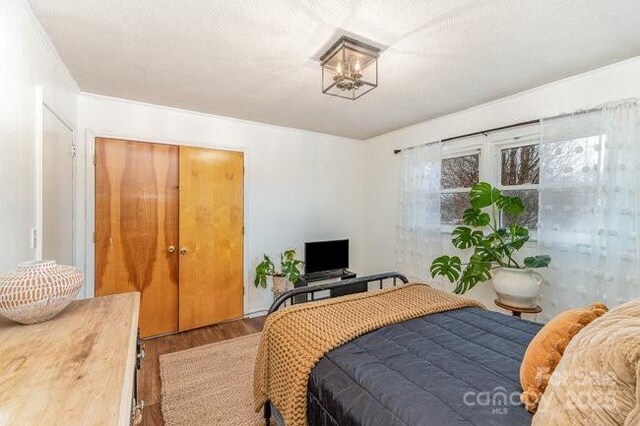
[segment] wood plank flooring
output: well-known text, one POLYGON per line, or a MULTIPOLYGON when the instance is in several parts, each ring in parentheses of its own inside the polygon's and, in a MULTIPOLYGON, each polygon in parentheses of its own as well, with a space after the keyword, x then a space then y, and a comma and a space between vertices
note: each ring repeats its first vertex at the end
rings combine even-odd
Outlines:
POLYGON ((159 372, 159 357, 164 354, 175 352, 207 344, 243 336, 261 331, 266 317, 249 318, 201 328, 184 332, 146 340, 143 343, 146 353, 139 375, 139 397, 145 404, 142 420, 142 426, 154 426, 163 425, 161 409, 161 386, 159 372))

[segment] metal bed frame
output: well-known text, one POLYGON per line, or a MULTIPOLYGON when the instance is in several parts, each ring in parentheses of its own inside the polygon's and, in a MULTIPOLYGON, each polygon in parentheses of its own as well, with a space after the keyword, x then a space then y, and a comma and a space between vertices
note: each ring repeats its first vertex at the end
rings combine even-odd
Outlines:
MULTIPOLYGON (((289 301, 290 305, 328 299, 332 296, 317 298, 315 293, 336 289, 342 289, 366 283, 379 282, 379 289, 383 289, 385 280, 392 280, 392 286, 395 287, 399 282, 407 284, 409 280, 403 275, 396 272, 385 273, 372 275, 355 278, 329 283, 296 288, 281 295, 275 300, 268 311, 267 316, 275 312, 289 301), (304 299, 298 296, 305 296, 304 299)), ((269 426, 272 415, 270 401, 266 401, 264 405, 264 413, 265 425, 269 426)))

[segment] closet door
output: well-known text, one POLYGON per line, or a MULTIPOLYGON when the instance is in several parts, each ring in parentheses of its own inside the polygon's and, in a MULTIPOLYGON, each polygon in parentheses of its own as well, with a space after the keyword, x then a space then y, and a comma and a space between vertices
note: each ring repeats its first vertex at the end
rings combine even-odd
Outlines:
POLYGON ((239 152, 180 147, 180 224, 179 329, 185 330, 241 317, 243 313, 243 154, 239 152))
POLYGON ((140 322, 141 333, 143 337, 177 331, 178 327, 178 188, 179 150, 174 146, 98 138, 96 143, 95 200, 95 257, 96 261, 95 280, 95 294, 99 296, 134 291, 141 291, 140 322))

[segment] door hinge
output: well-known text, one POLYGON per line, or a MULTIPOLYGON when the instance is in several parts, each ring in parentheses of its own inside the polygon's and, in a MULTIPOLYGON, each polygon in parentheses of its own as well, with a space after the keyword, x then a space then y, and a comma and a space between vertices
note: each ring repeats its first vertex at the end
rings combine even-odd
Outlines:
POLYGON ((96 241, 96 233, 94 230, 92 237, 92 242, 95 243, 96 241))
POLYGON ((76 145, 71 145, 70 148, 70 152, 69 152, 71 157, 75 157, 77 153, 77 149, 76 145))
POLYGON ((94 167, 97 163, 97 155, 95 154, 93 154, 93 161, 94 167))
POLYGON ((242 235, 245 235, 245 228, 246 227, 242 226, 242 235))

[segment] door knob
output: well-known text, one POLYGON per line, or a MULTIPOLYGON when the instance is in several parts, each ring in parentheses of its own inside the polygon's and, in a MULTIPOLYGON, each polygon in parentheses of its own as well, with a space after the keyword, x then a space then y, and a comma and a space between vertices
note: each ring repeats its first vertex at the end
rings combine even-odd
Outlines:
POLYGON ((182 247, 181 249, 180 247, 180 253, 181 255, 185 255, 188 254, 188 251, 186 247, 182 247))
POLYGON ((170 253, 174 253, 175 251, 175 246, 169 246, 167 249, 168 252, 170 253))

